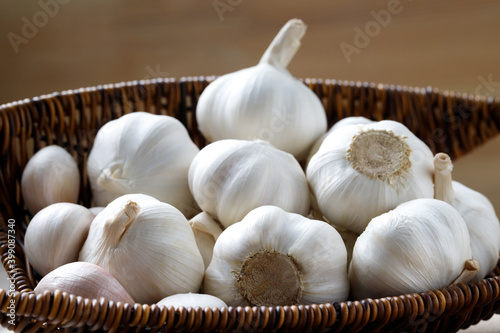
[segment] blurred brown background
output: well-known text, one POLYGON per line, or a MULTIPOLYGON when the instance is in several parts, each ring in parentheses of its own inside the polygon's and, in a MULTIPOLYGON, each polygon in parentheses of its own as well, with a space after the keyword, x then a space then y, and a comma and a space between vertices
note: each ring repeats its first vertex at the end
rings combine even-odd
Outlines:
MULTIPOLYGON (((22 1, 4 0, 0 5, 0 104, 53 92, 108 83, 165 76, 175 77, 218 74, 223 74, 256 64, 275 34, 288 19, 295 17, 303 19, 308 27, 302 46, 288 68, 297 77, 335 78, 341 80, 363 81, 423 87, 427 86, 464 93, 500 97, 500 1, 442 0, 429 1, 393 0, 350 1, 249 1, 241 0, 175 1, 89 0, 85 1, 55 0, 22 1), (367 35, 363 40, 360 31, 367 35)), ((454 178, 485 194, 500 212, 500 192, 496 174, 500 167, 500 137, 471 154, 456 161, 454 178)))
MULTIPOLYGON (((23 1, 5 0, 0 2, 0 104, 53 92, 108 83, 167 76, 172 77, 223 74, 256 64, 275 34, 288 19, 296 17, 303 19, 308 27, 302 46, 288 68, 297 77, 330 78, 423 87, 427 86, 464 93, 500 98, 500 1, 486 0, 440 0, 302 1, 222 0, 200 1, 135 1, 129 0, 87 1, 53 0, 23 1), (341 46, 350 47, 351 53, 346 55, 341 46), (370 35, 362 39, 359 31, 366 33, 370 35)), ((455 162, 454 178, 486 195, 500 213, 500 182, 497 176, 500 169, 500 137, 455 162)))

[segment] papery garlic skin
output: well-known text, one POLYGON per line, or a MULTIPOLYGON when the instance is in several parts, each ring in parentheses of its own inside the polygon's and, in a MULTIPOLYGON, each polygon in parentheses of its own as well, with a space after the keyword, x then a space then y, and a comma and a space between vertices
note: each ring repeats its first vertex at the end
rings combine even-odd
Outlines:
POLYGON ((79 253, 86 239, 91 224, 95 216, 90 210, 83 206, 71 203, 54 203, 40 210, 31 220, 26 230, 24 241, 24 250, 29 262, 38 273, 43 276, 60 266, 78 260, 79 253))
POLYGON ((39 211, 53 203, 64 202, 77 203, 79 194, 80 184, 80 175, 77 163, 74 159, 63 147, 52 145, 41 149, 30 158, 23 172, 21 182, 21 188, 24 201, 30 213, 34 215, 39 211))
POLYGON ((444 288, 455 282, 468 282, 467 279, 457 280, 464 272, 464 267, 468 265, 468 261, 471 257, 470 236, 465 222, 459 212, 450 205, 440 200, 432 199, 417 199, 401 204, 396 208, 371 220, 366 229, 358 238, 355 244, 349 269, 349 279, 351 283, 351 295, 355 299, 390 297, 408 293, 415 293, 444 288))
POLYGON ((213 248, 218 237, 222 232, 222 228, 210 215, 205 212, 201 212, 191 219, 189 223, 193 231, 196 242, 204 261, 205 268, 208 267, 212 257, 213 248))
POLYGON ((183 307, 186 308, 193 308, 197 307, 202 308, 218 308, 227 307, 226 303, 220 299, 214 296, 206 294, 194 293, 187 293, 185 294, 177 294, 166 297, 157 303, 158 306, 172 306, 175 308, 183 307))
POLYGON ((189 169, 189 185, 195 199, 201 209, 215 218, 225 227, 239 221, 249 212, 253 209, 263 205, 272 205, 277 206, 287 211, 304 215, 308 213, 310 205, 307 180, 301 166, 293 156, 276 148, 267 142, 261 141, 233 140, 228 139, 214 142, 204 147, 194 159, 189 169))
POLYGON ((137 302, 150 304, 155 303, 167 296, 178 293, 199 292, 204 271, 203 259, 198 249, 193 233, 186 219, 181 212, 172 206, 145 195, 130 194, 116 199, 96 216, 90 228, 88 237, 80 253, 79 259, 99 265, 116 277, 129 293, 137 302))
POLYGON ((190 137, 188 132, 181 122, 170 116, 152 114, 145 112, 134 112, 108 122, 98 131, 87 163, 89 179, 93 194, 94 206, 105 206, 113 200, 124 194, 137 193, 143 193, 154 197, 163 202, 173 205, 189 218, 195 215, 199 210, 189 190, 187 178, 190 163, 199 150, 190 137))
POLYGON ((374 123, 375 121, 369 119, 365 117, 356 116, 349 117, 343 118, 338 121, 324 134, 320 138, 316 140, 314 144, 311 148, 308 155, 307 162, 308 163, 312 157, 319 149, 319 148, 326 137, 328 135, 333 131, 342 127, 349 125, 361 125, 374 123))
POLYGON ((492 272, 498 263, 500 251, 500 223, 493 206, 486 196, 456 181, 452 181, 452 173, 453 165, 449 155, 442 153, 438 153, 435 157, 435 197, 452 205, 461 215, 464 219, 468 227, 471 240, 472 257, 479 262, 480 266, 478 274, 474 277, 473 281, 478 281, 484 278, 488 273, 492 272))
POLYGON ((321 212, 331 223, 360 234, 371 219, 394 208, 400 203, 419 198, 430 198, 434 197, 433 172, 433 152, 407 128, 403 124, 393 121, 385 120, 371 124, 343 126, 332 132, 325 138, 318 151, 310 160, 306 170, 307 178, 321 212))
POLYGON ((326 132, 327 122, 324 108, 320 100, 306 85, 295 78, 287 71, 286 67, 300 46, 300 41, 307 27, 301 20, 292 19, 282 28, 262 57, 258 65, 221 76, 207 86, 200 96, 197 104, 196 115, 200 131, 210 141, 229 139, 253 140, 258 139, 268 141, 279 149, 290 153, 300 160, 306 156, 310 147, 319 136, 326 132))
POLYGON ((40 295, 46 292, 53 292, 57 290, 85 298, 92 299, 99 299, 102 297, 110 301, 126 303, 134 305, 135 301, 113 275, 96 265, 85 262, 73 262, 61 266, 50 272, 40 280, 33 290, 36 295, 40 295))
POLYGON ((349 292, 349 283, 347 279, 346 248, 338 232, 330 225, 322 221, 312 220, 294 213, 288 213, 277 207, 263 206, 253 210, 240 222, 234 224, 225 229, 216 241, 211 262, 205 273, 203 291, 220 298, 230 306, 242 306, 251 305, 268 306, 321 303, 346 300, 349 292))

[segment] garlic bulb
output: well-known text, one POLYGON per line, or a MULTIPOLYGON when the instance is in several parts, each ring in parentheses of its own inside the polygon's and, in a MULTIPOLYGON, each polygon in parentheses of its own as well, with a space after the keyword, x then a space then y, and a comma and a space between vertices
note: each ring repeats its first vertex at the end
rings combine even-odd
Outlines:
POLYGON ((394 121, 386 120, 370 124, 343 126, 332 132, 325 138, 318 151, 310 160, 306 170, 307 178, 321 212, 330 223, 361 234, 371 219, 394 208, 400 203, 419 198, 432 198, 434 193, 433 178, 433 154, 427 146, 402 124, 394 121))
POLYGON ((34 215, 42 209, 53 203, 64 202, 77 203, 79 194, 80 182, 80 176, 77 164, 73 157, 63 148, 52 144, 41 149, 30 158, 23 172, 21 182, 21 188, 24 201, 30 213, 34 215))
POLYGON ((324 134, 320 138, 316 140, 314 144, 311 148, 307 160, 307 164, 312 157, 319 149, 319 148, 326 137, 328 135, 333 131, 344 126, 351 125, 357 125, 370 124, 376 122, 367 118, 359 116, 354 116, 350 117, 343 118, 338 121, 324 134))
POLYGON ((277 149, 267 142, 261 141, 233 140, 228 139, 214 142, 204 147, 194 159, 189 169, 189 185, 195 199, 201 209, 215 218, 225 227, 239 221, 254 208, 264 205, 274 205, 290 212, 306 215, 310 207, 307 181, 300 165, 292 155, 277 149))
POLYGON ((88 174, 95 206, 105 206, 113 200, 124 194, 141 193, 152 196, 163 202, 173 205, 189 218, 195 215, 199 210, 194 201, 188 187, 187 178, 190 163, 199 150, 189 136, 188 132, 181 122, 170 116, 152 114, 144 112, 133 112, 105 124, 98 132, 87 162, 88 174))
POLYGON ((234 224, 225 229, 216 241, 211 262, 205 273, 203 291, 221 299, 230 306, 268 306, 321 303, 346 300, 349 292, 349 283, 347 279, 346 248, 338 232, 330 225, 322 221, 312 220, 300 215, 286 212, 278 207, 270 206, 262 206, 253 210, 240 222, 234 224))
POLYGON ((203 259, 199 251, 192 231, 188 222, 181 212, 172 206, 145 195, 131 194, 117 198, 98 214, 91 225, 87 239, 80 253, 79 259, 99 265, 116 277, 129 293, 137 302, 152 304, 167 296, 178 293, 197 292, 200 288, 204 270, 203 259))
POLYGON ((89 228, 95 216, 89 209, 80 205, 71 203, 54 203, 40 210, 31 220, 26 230, 24 241, 24 250, 30 264, 42 277, 59 266, 78 260, 79 253, 84 243, 88 233, 89 228))
POLYGON ((205 268, 207 268, 212 258, 213 248, 218 237, 222 231, 221 227, 211 216, 204 212, 201 212, 191 219, 189 223, 193 231, 196 242, 204 261, 205 268))
POLYGON ((211 142, 223 139, 239 139, 250 140, 259 139, 267 141, 279 149, 290 153, 300 160, 306 156, 311 145, 326 131, 327 123, 324 107, 318 97, 305 85, 290 74, 286 68, 300 46, 300 41, 306 30, 306 26, 300 19, 292 19, 285 24, 263 55, 258 65, 221 76, 208 85, 199 98, 196 111, 196 116, 200 131, 211 142))
POLYGON ((443 288, 458 282, 468 282, 477 272, 479 264, 471 259, 471 250, 469 233, 465 222, 459 213, 451 205, 439 200, 426 198, 409 201, 400 205, 396 208, 371 220, 366 229, 358 238, 355 244, 349 269, 349 277, 351 284, 351 294, 355 299, 389 297, 409 293, 415 293, 443 288))
POLYGON ((493 206, 489 200, 482 194, 456 181, 452 181, 452 170, 453 166, 450 157, 444 153, 438 153, 435 157, 435 198, 442 200, 452 205, 462 216, 467 224, 471 239, 472 257, 479 262, 480 266, 479 273, 475 276, 474 281, 482 279, 489 273, 493 271, 498 262, 500 250, 500 223, 493 206))
POLYGON ((186 294, 177 294, 166 297, 157 303, 157 305, 162 306, 172 306, 176 308, 181 307, 189 308, 189 307, 193 308, 197 307, 204 308, 216 308, 227 307, 226 303, 220 299, 214 296, 206 294, 192 293, 188 293, 186 294))
POLYGON ((346 247, 347 253, 347 265, 349 266, 352 256, 353 249, 358 237, 360 235, 349 230, 335 226, 334 226, 337 231, 338 231, 342 238, 346 247))
POLYGON ((135 302, 118 280, 108 272, 96 265, 85 262, 73 262, 61 266, 50 272, 40 280, 34 289, 34 294, 42 294, 47 291, 52 292, 57 290, 85 298, 92 299, 99 299, 102 297, 108 300, 125 303, 134 304, 135 302))

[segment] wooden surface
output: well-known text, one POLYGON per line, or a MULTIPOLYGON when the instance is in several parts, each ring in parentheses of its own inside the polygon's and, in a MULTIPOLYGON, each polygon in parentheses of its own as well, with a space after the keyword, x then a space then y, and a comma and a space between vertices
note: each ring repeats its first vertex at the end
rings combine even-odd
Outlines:
MULTIPOLYGON (((183 76, 223 74, 254 65, 276 33, 289 18, 302 18, 308 26, 302 45, 289 67, 292 74, 299 77, 334 78, 340 80, 361 81, 423 87, 427 86, 464 93, 500 98, 500 1, 486 0, 472 1, 454 0, 416 1, 406 0, 338 1, 260 1, 226 0, 204 1, 120 1, 116 0, 100 1, 39 0, 30 2, 0 1, 0 104, 53 92, 115 82, 169 76, 179 78, 183 76)), ((500 139, 498 137, 471 154, 454 161, 454 178, 486 195, 500 212, 500 181, 497 174, 500 169, 500 139)))

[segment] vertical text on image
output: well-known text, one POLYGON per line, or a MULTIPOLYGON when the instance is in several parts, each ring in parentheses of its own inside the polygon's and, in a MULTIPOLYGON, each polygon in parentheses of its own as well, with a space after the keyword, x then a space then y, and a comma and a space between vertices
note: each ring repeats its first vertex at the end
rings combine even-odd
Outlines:
POLYGON ((7 322, 11 325, 15 325, 15 318, 16 308, 15 299, 13 295, 15 291, 15 286, 14 282, 15 280, 16 274, 13 270, 15 267, 15 250, 16 242, 15 219, 8 219, 8 223, 7 258, 6 268, 8 268, 8 280, 9 284, 8 297, 10 297, 9 305, 7 307, 8 312, 6 315, 11 319, 7 322))

